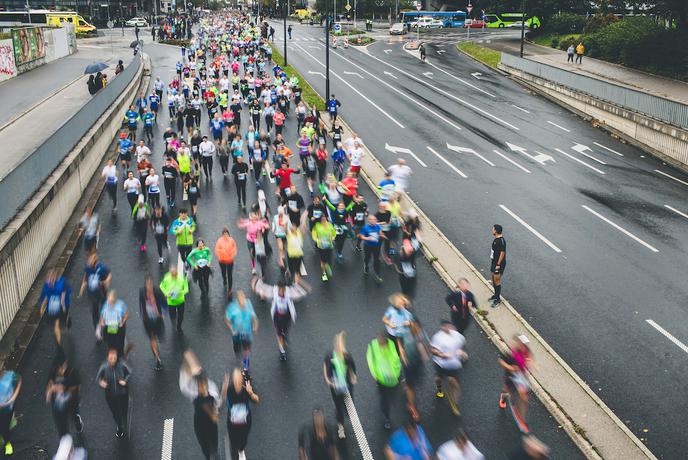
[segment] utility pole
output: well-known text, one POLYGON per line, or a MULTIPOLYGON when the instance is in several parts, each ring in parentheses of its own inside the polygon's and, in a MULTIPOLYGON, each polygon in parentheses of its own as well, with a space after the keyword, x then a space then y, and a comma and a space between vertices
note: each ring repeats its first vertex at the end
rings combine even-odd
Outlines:
POLYGON ((330 52, 329 54, 330 48, 329 32, 330 28, 330 16, 328 11, 326 19, 326 29, 325 33, 326 51, 326 89, 324 97, 325 101, 329 98, 330 92, 330 66, 329 62, 330 52))
POLYGON ((287 24, 288 0, 281 0, 282 4, 283 20, 283 26, 284 48, 283 56, 284 58, 284 64, 285 68, 288 64, 287 57, 287 24))
POLYGON ((30 11, 30 7, 29 0, 26 0, 26 7, 27 13, 29 20, 29 24, 32 24, 31 14, 30 11))
POLYGON ((521 34, 520 53, 520 57, 523 58, 524 52, 525 30, 525 16, 526 0, 522 0, 522 19, 521 34))

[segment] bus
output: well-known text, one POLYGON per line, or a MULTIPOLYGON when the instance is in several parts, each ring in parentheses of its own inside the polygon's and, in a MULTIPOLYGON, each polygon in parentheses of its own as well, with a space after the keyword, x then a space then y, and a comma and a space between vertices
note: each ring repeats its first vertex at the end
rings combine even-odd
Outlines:
POLYGON ((466 13, 462 11, 404 11, 402 14, 402 21, 404 24, 408 24, 422 17, 428 17, 432 19, 440 20, 444 23, 444 27, 463 27, 466 19, 466 13))
MULTIPOLYGON (((521 28, 522 18, 523 17, 522 13, 500 13, 502 14, 487 13, 484 19, 488 28, 521 28)), ((537 16, 530 17, 530 16, 526 14, 525 26, 531 29, 536 29, 540 27, 540 22, 537 16)))
POLYGON ((40 25, 60 27, 64 23, 68 23, 73 24, 77 33, 92 33, 96 31, 96 27, 87 22, 82 16, 75 12, 71 11, 30 10, 29 12, 25 11, 0 11, 0 26, 9 27, 15 26, 40 25))

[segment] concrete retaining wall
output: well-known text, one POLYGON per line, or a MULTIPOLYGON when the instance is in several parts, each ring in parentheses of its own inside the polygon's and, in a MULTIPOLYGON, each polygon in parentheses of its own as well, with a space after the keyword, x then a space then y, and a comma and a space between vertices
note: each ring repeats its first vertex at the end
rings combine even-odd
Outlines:
POLYGON ((668 162, 684 169, 688 168, 688 131, 661 122, 619 106, 593 98, 556 83, 505 65, 500 64, 500 69, 507 72, 539 93, 562 104, 580 114, 586 117, 594 119, 596 123, 668 162))
POLYGON ((121 121, 129 105, 137 93, 144 69, 142 63, 129 85, 46 180, 28 203, 0 233, 0 290, 3 294, 0 298, 0 336, 4 335, 28 293, 56 241, 73 212, 90 180, 98 173, 110 145, 121 125, 121 121))

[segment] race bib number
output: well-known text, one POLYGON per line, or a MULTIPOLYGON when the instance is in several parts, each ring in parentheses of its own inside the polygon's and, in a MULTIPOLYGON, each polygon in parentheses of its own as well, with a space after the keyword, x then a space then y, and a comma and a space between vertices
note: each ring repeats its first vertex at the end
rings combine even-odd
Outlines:
POLYGON ((248 407, 244 404, 233 404, 230 410, 230 422, 233 424, 246 424, 248 419, 248 407))

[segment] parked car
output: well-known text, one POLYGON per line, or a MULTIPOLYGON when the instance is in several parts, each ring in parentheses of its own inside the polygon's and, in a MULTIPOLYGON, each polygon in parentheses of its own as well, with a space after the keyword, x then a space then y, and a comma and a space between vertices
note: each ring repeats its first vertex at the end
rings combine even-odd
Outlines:
POLYGON ((144 18, 139 17, 135 17, 126 21, 125 24, 127 26, 132 27, 136 26, 141 27, 148 27, 148 23, 146 19, 144 18))
POLYGON ((389 35, 402 35, 406 33, 406 29, 405 24, 401 23, 395 23, 390 27, 389 31, 389 35))
POLYGON ((428 17, 422 17, 410 23, 411 28, 440 28, 444 27, 444 22, 440 20, 433 19, 428 17))
POLYGON ((476 19, 466 19, 465 23, 464 24, 464 28, 482 28, 487 27, 487 25, 485 21, 476 19))

